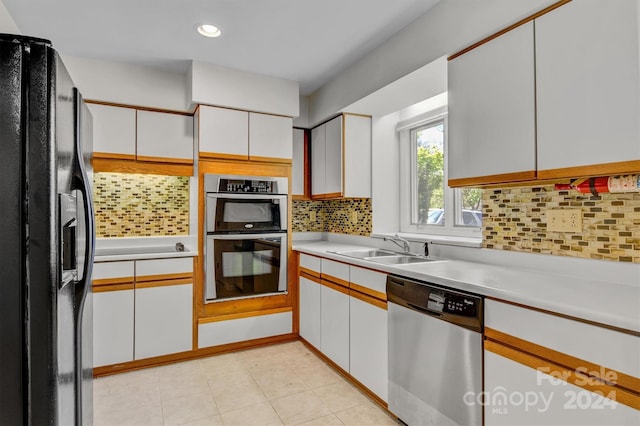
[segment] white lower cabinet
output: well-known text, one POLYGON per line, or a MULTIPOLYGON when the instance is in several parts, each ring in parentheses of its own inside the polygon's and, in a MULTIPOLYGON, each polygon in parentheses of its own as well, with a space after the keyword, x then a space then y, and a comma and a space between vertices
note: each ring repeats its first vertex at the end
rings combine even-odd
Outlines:
POLYGON ((188 351, 192 349, 193 332, 193 285, 187 277, 192 278, 193 270, 193 260, 188 258, 129 261, 96 263, 94 267, 93 322, 93 337, 94 367, 98 367, 158 356, 188 351))
MULTIPOLYGON (((560 380, 533 368, 524 365, 489 351, 484 351, 485 376, 484 380, 486 404, 484 408, 485 426, 512 426, 521 425, 544 426, 577 425, 640 425, 640 411, 616 402, 588 390, 560 380)), ((470 396, 469 401, 474 404, 479 402, 470 396)))
POLYGON ((183 284, 136 289, 135 300, 135 359, 139 359, 181 352, 192 350, 192 332, 193 316, 192 312, 193 284, 183 284))
POLYGON ((387 311, 382 308, 360 300, 352 296, 349 300, 350 316, 349 326, 350 342, 350 374, 379 397, 386 402, 388 398, 388 344, 387 311))
POLYGON ((331 288, 322 284, 320 291, 320 350, 323 353, 348 373, 349 369, 349 298, 348 294, 342 292, 331 288))
POLYGON ((93 367, 132 361, 134 356, 134 290, 122 290, 118 291, 100 292, 93 293, 93 367))
POLYGON ((299 335, 386 403, 388 397, 388 337, 385 282, 386 274, 357 267, 323 258, 300 254, 300 267, 304 272, 299 277, 299 335), (322 280, 316 277, 322 275, 322 280))
POLYGON ((299 335, 316 348, 320 349, 320 297, 321 285, 301 276, 299 279, 299 307, 299 335))

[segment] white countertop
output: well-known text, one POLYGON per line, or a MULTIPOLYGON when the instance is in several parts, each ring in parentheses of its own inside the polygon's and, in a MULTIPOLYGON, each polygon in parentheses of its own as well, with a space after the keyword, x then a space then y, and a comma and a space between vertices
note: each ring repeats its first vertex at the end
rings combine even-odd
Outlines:
POLYGON ((367 249, 372 247, 344 244, 327 241, 294 241, 293 249, 305 253, 319 256, 351 264, 446 286, 510 302, 516 303, 581 319, 637 332, 640 332, 640 281, 635 285, 612 282, 579 279, 566 275, 456 260, 445 260, 397 266, 387 265, 361 259, 342 256, 331 252, 336 251, 367 249))
POLYGON ((198 255, 196 240, 194 236, 177 236, 173 237, 133 237, 96 239, 96 255, 94 261, 100 262, 135 260, 167 258, 188 257, 194 257, 198 255), (184 251, 176 251, 176 243, 182 243, 184 246, 184 251))

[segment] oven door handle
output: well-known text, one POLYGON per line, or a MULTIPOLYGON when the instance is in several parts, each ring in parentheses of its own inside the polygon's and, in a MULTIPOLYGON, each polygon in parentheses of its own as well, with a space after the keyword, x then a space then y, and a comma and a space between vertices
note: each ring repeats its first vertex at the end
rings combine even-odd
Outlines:
POLYGON ((261 233, 239 234, 207 234, 207 239, 230 240, 243 240, 254 239, 277 238, 287 238, 287 232, 281 232, 279 233, 261 233))
POLYGON ((227 199, 258 200, 277 200, 286 202, 287 198, 287 195, 278 194, 260 193, 207 193, 206 196, 207 198, 216 199, 227 199))

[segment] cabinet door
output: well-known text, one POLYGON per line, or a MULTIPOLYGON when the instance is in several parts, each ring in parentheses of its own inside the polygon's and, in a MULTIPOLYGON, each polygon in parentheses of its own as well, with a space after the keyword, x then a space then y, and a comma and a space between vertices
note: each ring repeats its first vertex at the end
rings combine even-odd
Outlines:
POLYGON ((192 284, 182 284, 140 288, 136 287, 135 294, 135 359, 140 359, 192 350, 193 320, 192 306, 193 302, 192 284))
POLYGON ((300 305, 299 310, 299 331, 301 337, 318 349, 320 349, 320 284, 303 277, 299 277, 299 301, 300 305))
POLYGON ((93 120, 93 147, 94 153, 111 154, 115 154, 115 158, 124 158, 135 159, 136 153, 136 110, 131 108, 126 108, 94 104, 88 104, 93 120))
POLYGON ((350 296, 350 320, 349 324, 350 332, 350 374, 383 400, 388 401, 388 352, 387 311, 382 308, 350 296))
MULTIPOLYGON (((628 406, 614 402, 590 391, 545 374, 542 370, 529 367, 489 351, 484 350, 484 391, 487 402, 484 408, 484 424, 488 426, 509 425, 555 426, 564 425, 640 425, 640 412, 628 406)), ((469 403, 478 403, 478 394, 468 398, 469 403)))
POLYGON ((553 169, 640 160, 640 127, 637 120, 640 115, 640 74, 638 26, 639 14, 638 0, 617 0, 604 6, 600 0, 582 0, 571 2, 536 20, 536 59, 538 143, 538 166, 540 178, 565 176, 573 171, 553 171, 553 169))
POLYGON ((308 195, 306 192, 307 185, 306 184, 308 178, 307 147, 304 129, 293 128, 293 145, 292 176, 292 196, 304 197, 308 195))
POLYGON ((146 111, 137 111, 137 160, 154 160, 169 161, 173 160, 181 163, 193 163, 193 118, 189 116, 166 113, 146 111))
POLYGON ((249 152, 248 145, 248 130, 249 132, 248 112, 207 106, 200 106, 198 110, 199 140, 199 151, 202 156, 208 156, 219 158, 248 159, 249 152))
POLYGON ((334 196, 340 196, 343 192, 343 143, 342 132, 343 118, 340 116, 326 123, 326 131, 325 186, 325 193, 334 196))
POLYGON ((115 364, 134 360, 134 290, 113 291, 97 292, 93 294, 93 367, 115 364))
POLYGON ((349 372, 349 296, 344 292, 322 285, 321 288, 321 301, 320 305, 321 311, 320 317, 321 321, 320 340, 320 351, 327 356, 345 371, 349 372))
POLYGON ((448 172, 449 184, 453 186, 532 179, 536 171, 535 120, 534 43, 533 23, 529 22, 450 61, 448 69, 448 172))
POLYGON ((326 189, 325 179, 326 173, 325 169, 326 159, 326 125, 321 125, 311 130, 311 195, 313 196, 326 193, 326 189))
POLYGON ((277 116, 265 114, 253 113, 249 113, 249 158, 255 160, 259 160, 262 158, 272 158, 290 160, 292 159, 292 119, 288 117, 277 116))
POLYGON ((344 139, 343 143, 344 147, 344 196, 348 197, 367 198, 371 197, 372 176, 371 172, 372 162, 372 139, 371 118, 367 117, 349 114, 344 114, 344 139))

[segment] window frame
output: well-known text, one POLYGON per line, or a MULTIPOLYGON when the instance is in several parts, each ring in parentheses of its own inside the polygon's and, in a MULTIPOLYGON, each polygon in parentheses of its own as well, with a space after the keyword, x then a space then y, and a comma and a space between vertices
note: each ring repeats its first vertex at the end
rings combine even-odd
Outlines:
POLYGON ((400 152, 400 232, 418 234, 481 238, 482 234, 482 228, 455 224, 458 220, 461 222, 462 215, 461 190, 448 187, 448 119, 446 105, 400 122, 396 128, 399 134, 400 152), (439 121, 444 121, 444 191, 443 195, 445 216, 443 225, 427 224, 416 223, 417 213, 416 207, 417 199, 417 181, 414 177, 417 172, 416 141, 412 136, 414 131, 439 121))

